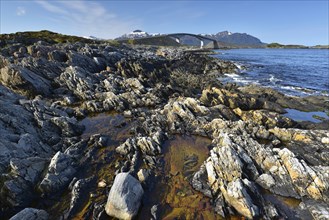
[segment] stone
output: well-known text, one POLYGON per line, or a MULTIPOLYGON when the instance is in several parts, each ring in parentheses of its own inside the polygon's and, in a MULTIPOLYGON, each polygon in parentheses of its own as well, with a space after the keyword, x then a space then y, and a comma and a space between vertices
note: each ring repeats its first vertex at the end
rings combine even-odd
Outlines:
POLYGON ((267 174, 264 174, 260 175, 256 181, 256 182, 260 184, 263 188, 268 189, 275 185, 275 181, 273 177, 271 175, 267 174))
POLYGON ((151 209, 151 213, 152 217, 153 220, 157 220, 158 218, 158 211, 159 213, 158 209, 158 205, 153 205, 151 209))
POLYGON ((105 180, 100 180, 102 181, 98 182, 98 186, 99 188, 103 188, 107 186, 107 184, 105 180))
POLYGON ((51 118, 51 122, 53 123, 60 128, 61 128, 62 132, 63 135, 68 136, 76 136, 83 133, 84 127, 80 125, 77 124, 77 122, 76 118, 72 117, 71 118, 62 116, 60 117, 55 117, 51 118))
POLYGON ((24 209, 9 219, 12 220, 48 220, 49 218, 49 214, 45 211, 40 209, 30 208, 26 208, 24 209))
POLYGON ((321 202, 317 202, 314 200, 307 200, 303 202, 311 214, 313 219, 318 220, 329 219, 329 210, 328 203, 321 202))
POLYGON ((238 212, 244 216, 245 216, 250 219, 252 219, 260 215, 258 207, 254 204, 243 183, 239 180, 234 180, 236 181, 233 181, 228 184, 226 190, 223 185, 222 187, 221 185, 221 190, 226 201, 230 203, 238 212))
POLYGON ((78 211, 82 208, 88 198, 89 198, 88 191, 89 186, 92 180, 92 178, 89 178, 85 179, 80 179, 75 182, 72 188, 71 193, 71 197, 70 206, 69 210, 67 214, 67 218, 71 218, 76 215, 78 211))
POLYGON ((65 52, 60 51, 56 50, 49 52, 48 55, 50 60, 60 62, 65 62, 69 59, 68 58, 65 52))
POLYGON ((322 143, 325 144, 329 145, 329 137, 323 137, 321 140, 322 143))
POLYGON ((137 174, 138 178, 140 182, 146 182, 150 174, 150 172, 148 170, 144 169, 140 169, 137 174))
POLYGON ((75 174, 76 170, 74 167, 74 163, 73 158, 69 155, 62 153, 59 150, 53 157, 50 162, 47 173, 43 180, 41 182, 39 186, 40 191, 43 193, 50 193, 54 191, 56 191, 63 188, 68 185, 73 178, 74 173, 75 174))
POLYGON ((115 217, 121 219, 132 219, 137 213, 139 209, 144 192, 142 187, 138 180, 137 180, 128 173, 120 173, 116 175, 116 176, 113 184, 111 188, 105 208, 107 215, 115 217))
POLYGON ((30 157, 32 158, 21 159, 17 159, 15 158, 10 160, 11 171, 14 175, 22 178, 31 184, 36 184, 39 179, 39 177, 43 171, 45 167, 47 161, 44 159, 37 157, 30 157))

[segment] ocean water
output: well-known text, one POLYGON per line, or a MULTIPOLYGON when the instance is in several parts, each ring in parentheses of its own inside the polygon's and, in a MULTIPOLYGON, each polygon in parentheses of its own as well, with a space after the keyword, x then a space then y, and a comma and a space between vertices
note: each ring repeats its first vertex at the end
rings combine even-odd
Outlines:
POLYGON ((322 95, 329 96, 329 49, 233 49, 231 50, 215 50, 220 53, 215 55, 214 56, 224 60, 234 61, 238 66, 242 66, 241 70, 239 74, 225 74, 226 77, 219 79, 224 82, 234 82, 245 85, 250 84, 255 84, 276 89, 285 94, 297 96, 318 95, 322 95))

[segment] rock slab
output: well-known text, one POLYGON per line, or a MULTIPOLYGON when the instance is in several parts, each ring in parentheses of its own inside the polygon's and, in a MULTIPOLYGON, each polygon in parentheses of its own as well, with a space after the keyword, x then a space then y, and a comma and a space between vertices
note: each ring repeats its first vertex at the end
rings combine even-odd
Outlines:
POLYGON ((121 219, 132 219, 137 213, 139 209, 141 202, 142 197, 144 193, 143 189, 139 181, 132 176, 128 173, 119 173, 115 178, 113 185, 110 191, 105 209, 106 213, 111 216, 121 219))

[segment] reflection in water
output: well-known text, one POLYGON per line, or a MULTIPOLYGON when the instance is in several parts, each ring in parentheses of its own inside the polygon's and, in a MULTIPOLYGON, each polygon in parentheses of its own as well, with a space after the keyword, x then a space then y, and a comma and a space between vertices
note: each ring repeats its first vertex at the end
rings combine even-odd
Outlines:
POLYGON ((294 109, 290 109, 289 108, 285 109, 287 112, 287 113, 283 115, 285 116, 292 119, 296 121, 309 121, 317 123, 323 121, 319 119, 329 119, 328 115, 324 112, 305 112, 294 109))
POLYGON ((150 219, 150 210, 153 205, 158 205, 159 215, 159 219, 218 219, 220 218, 214 211, 210 204, 210 199, 193 189, 189 182, 189 181, 193 174, 207 158, 209 153, 208 147, 211 143, 211 140, 207 138, 196 136, 174 136, 173 138, 165 142, 163 146, 164 155, 163 160, 163 167, 159 168, 157 181, 155 186, 151 189, 146 190, 144 197, 143 206, 138 218, 141 219, 150 219))

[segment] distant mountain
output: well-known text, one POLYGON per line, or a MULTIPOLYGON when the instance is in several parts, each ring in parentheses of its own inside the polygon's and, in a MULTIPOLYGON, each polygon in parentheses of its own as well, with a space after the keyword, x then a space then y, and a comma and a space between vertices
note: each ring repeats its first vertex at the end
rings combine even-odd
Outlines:
POLYGON ((140 30, 136 30, 127 34, 125 34, 115 39, 117 40, 134 39, 144 38, 147 37, 160 36, 160 34, 158 33, 150 34, 144 31, 140 30))
POLYGON ((228 31, 221 31, 223 32, 219 32, 216 34, 210 34, 202 35, 213 39, 214 39, 221 42, 235 45, 244 46, 263 46, 266 44, 262 42, 261 41, 261 40, 251 35, 244 33, 232 33, 228 31))
POLYGON ((93 36, 82 36, 83 38, 93 40, 104 40, 104 39, 93 36))
MULTIPOLYGON (((201 35, 218 41, 222 46, 235 47, 239 47, 243 46, 250 47, 262 47, 266 45, 265 43, 261 42, 261 40, 255 37, 245 33, 232 33, 228 31, 221 31, 223 32, 219 32, 216 34, 199 34, 201 35)), ((140 30, 136 30, 130 33, 126 34, 125 34, 120 37, 116 38, 116 40, 137 39, 156 36, 160 36, 162 35, 158 33, 156 34, 150 34, 146 32, 140 30)), ((183 44, 187 45, 200 46, 200 40, 192 36, 185 35, 187 36, 180 37, 180 43, 183 44)), ((209 42, 205 42, 206 44, 210 42, 209 40, 209 42)))
MULTIPOLYGON (((261 42, 261 40, 251 35, 244 33, 234 33, 227 31, 222 31, 224 32, 219 32, 216 34, 200 34, 200 35, 216 40, 222 44, 223 45, 230 47, 230 46, 235 47, 233 46, 254 47, 262 47, 266 45, 265 43, 261 42)), ((200 41, 194 37, 188 36, 185 36, 179 40, 182 44, 193 45, 200 45, 200 41)))

